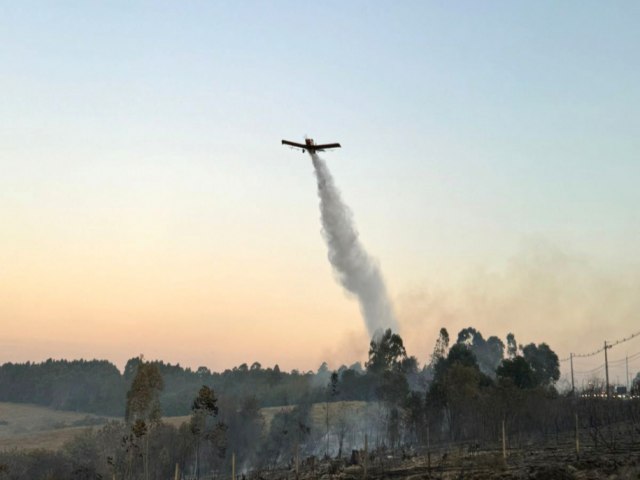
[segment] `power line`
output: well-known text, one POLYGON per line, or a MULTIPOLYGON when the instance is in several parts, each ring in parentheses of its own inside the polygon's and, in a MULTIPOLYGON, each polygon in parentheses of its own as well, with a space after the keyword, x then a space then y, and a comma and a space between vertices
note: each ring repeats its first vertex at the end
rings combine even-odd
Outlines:
MULTIPOLYGON (((640 358, 640 351, 627 357, 611 361, 608 362, 609 366, 618 366, 630 361, 640 358)), ((601 365, 597 367, 592 370, 586 371, 574 370, 574 373, 582 374, 589 373, 605 366, 605 364, 601 364, 601 365)))
POLYGON ((640 357, 640 352, 638 352, 627 357, 612 361, 608 361, 610 365, 615 364, 619 364, 627 362, 625 361, 630 361, 640 357))
MULTIPOLYGON (((575 354, 574 353, 573 358, 584 358, 593 356, 604 351, 604 347, 600 349, 590 353, 584 354, 575 354)), ((558 360, 562 362, 570 360, 571 356, 558 360)))
POLYGON ((582 374, 584 375, 594 373, 598 371, 603 368, 606 365, 602 364, 597 367, 591 370, 585 371, 573 371, 577 374, 582 374))
MULTIPOLYGON (((608 362, 610 366, 613 365, 619 365, 625 363, 625 362, 634 360, 638 358, 640 358, 640 352, 638 352, 633 354, 626 357, 615 360, 611 360, 608 362)), ((576 357, 574 354, 574 358, 576 357)), ((578 373, 580 372, 575 371, 578 373)))
MULTIPOLYGON (((593 356, 604 351, 604 347, 600 349, 589 353, 583 354, 573 354, 573 358, 585 358, 593 356)), ((562 362, 570 360, 571 356, 569 356, 558 361, 562 362)), ((610 348, 609 344, 608 346, 607 344, 607 348, 610 348)))
POLYGON ((624 343, 638 336, 640 336, 640 331, 634 333, 627 337, 620 340, 618 340, 609 344, 608 343, 608 348, 610 348, 619 344, 624 343))
MULTIPOLYGON (((611 342, 605 342, 606 346, 595 351, 589 353, 583 354, 572 354, 573 358, 585 358, 590 357, 602 352, 606 349, 609 349, 613 347, 626 342, 636 337, 640 336, 640 331, 638 331, 625 338, 611 342)), ((570 360, 571 356, 558 360, 561 362, 564 362, 570 360)))

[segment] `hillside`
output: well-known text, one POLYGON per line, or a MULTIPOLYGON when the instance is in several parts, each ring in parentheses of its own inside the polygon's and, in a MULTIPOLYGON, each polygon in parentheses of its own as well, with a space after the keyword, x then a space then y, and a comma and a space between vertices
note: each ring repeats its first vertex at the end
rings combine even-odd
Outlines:
MULTIPOLYGON (((101 417, 79 412, 60 411, 40 406, 0 402, 0 451, 13 448, 30 449, 42 448, 54 450, 60 448, 69 440, 87 428, 97 428, 114 417, 101 417)), ((335 419, 339 414, 348 415, 353 418, 363 418, 369 410, 367 402, 350 401, 329 403, 329 414, 331 419, 335 419)), ((313 429, 323 430, 325 423, 325 403, 317 403, 312 406, 311 415, 313 429)), ((291 410, 291 405, 281 407, 266 407, 261 410, 267 428, 276 414, 283 410, 291 410)), ((189 419, 189 416, 176 416, 172 417, 164 417, 163 421, 177 427, 189 419)))
POLYGON ((11 448, 58 448, 67 441, 85 428, 94 428, 108 421, 111 417, 103 417, 80 412, 61 411, 34 405, 16 403, 0 402, 0 450, 11 448))

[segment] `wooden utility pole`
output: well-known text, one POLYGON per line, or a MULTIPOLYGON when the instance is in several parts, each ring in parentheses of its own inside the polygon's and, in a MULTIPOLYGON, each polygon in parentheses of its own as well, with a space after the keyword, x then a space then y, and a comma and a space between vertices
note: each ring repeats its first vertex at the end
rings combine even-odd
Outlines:
POLYGON ((149 480, 149 435, 148 432, 145 436, 145 451, 146 449, 144 460, 144 472, 145 480, 149 480))
POLYGON ((607 349, 611 348, 607 346, 607 342, 605 340, 604 344, 605 362, 605 366, 606 388, 606 396, 608 400, 610 397, 610 392, 609 375, 608 362, 608 358, 607 349))
POLYGON ((505 425, 505 421, 503 418, 502 423, 502 447, 503 459, 507 460, 506 459, 507 457, 506 448, 506 436, 505 425))
POLYGON ((232 480, 235 480, 236 478, 236 461, 235 452, 233 452, 232 455, 232 480))
POLYGON ((365 432, 364 447, 364 452, 363 473, 363 478, 365 479, 367 478, 367 474, 368 454, 368 437, 366 433, 365 432))
POLYGON ((199 480, 200 478, 200 464, 199 460, 200 450, 200 440, 201 439, 197 438, 196 445, 196 456, 195 460, 196 464, 196 479, 199 480))
POLYGON ((630 383, 629 380, 629 374, 628 357, 628 353, 626 356, 626 379, 627 395, 630 395, 631 389, 630 383))
POLYGON ((579 441, 579 422, 578 415, 576 412, 575 417, 575 440, 576 458, 579 459, 579 452, 580 448, 579 441))
POLYGON ((575 395, 575 388, 574 377, 573 358, 573 353, 570 353, 570 360, 571 374, 572 394, 574 397, 575 395))
POLYGON ((299 478, 299 445, 300 444, 296 443, 295 448, 295 468, 296 480, 299 478))
POLYGON ((427 463, 429 473, 431 469, 431 461, 430 442, 430 430, 428 424, 427 427, 427 463))

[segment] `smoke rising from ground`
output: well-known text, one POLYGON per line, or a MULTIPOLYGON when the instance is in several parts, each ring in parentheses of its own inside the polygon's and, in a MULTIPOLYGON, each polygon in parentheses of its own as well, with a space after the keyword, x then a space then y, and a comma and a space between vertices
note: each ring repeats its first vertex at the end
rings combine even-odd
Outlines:
POLYGON ((398 332, 398 324, 378 264, 368 255, 360 241, 349 209, 344 203, 325 162, 314 152, 312 159, 317 180, 323 234, 328 248, 328 257, 338 280, 346 290, 357 297, 369 333, 372 337, 377 331, 391 328, 394 332, 398 332))

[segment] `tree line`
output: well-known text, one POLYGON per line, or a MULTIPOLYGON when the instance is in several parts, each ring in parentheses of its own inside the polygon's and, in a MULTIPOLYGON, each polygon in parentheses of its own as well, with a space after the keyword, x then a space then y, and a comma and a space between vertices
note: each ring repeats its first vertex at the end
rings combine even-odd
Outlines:
MULTIPOLYGON (((126 364, 122 374, 115 365, 105 360, 47 360, 43 362, 7 363, 0 366, 0 401, 35 404, 62 410, 80 411, 108 416, 123 416, 126 394, 140 362, 140 358, 132 358, 126 364)), ((205 367, 193 369, 154 360, 167 386, 160 396, 160 404, 164 414, 169 416, 186 415, 190 410, 190 399, 203 383, 230 397, 257 396, 260 407, 298 404, 304 398, 312 402, 324 402, 324 388, 332 372, 324 362, 316 372, 281 371, 278 365, 265 368, 259 363, 245 364, 220 372, 213 372, 205 367)), ((370 401, 377 398, 377 375, 389 359, 373 359, 375 363, 364 369, 360 363, 340 367, 336 371, 339 376, 342 399, 370 401)), ((476 329, 468 328, 459 332, 458 343, 467 343, 478 359, 480 370, 491 375, 502 358, 505 345, 496 337, 491 337, 485 341, 476 329)), ((402 369, 407 375, 411 388, 424 387, 432 374, 432 364, 419 369, 417 358, 404 356, 402 369)))
MULTIPOLYGON (((593 443, 615 448, 622 427, 626 439, 640 437, 640 401, 611 402, 598 398, 575 398, 571 392, 558 392, 555 386, 560 374, 558 357, 546 343, 520 345, 511 333, 504 339, 485 337, 471 326, 460 331, 453 343, 446 328, 441 330, 428 362, 422 366, 406 351, 402 338, 388 329, 370 340, 367 362, 331 371, 325 363, 315 373, 285 372, 253 363, 215 374, 202 367, 195 371, 139 357, 129 361, 122 375, 107 362, 47 362, 36 364, 2 366, 2 383, 23 368, 45 384, 39 398, 44 402, 55 398, 59 405, 73 405, 55 383, 70 378, 69 372, 82 371, 81 380, 97 387, 100 381, 82 370, 93 370, 125 384, 120 401, 123 420, 114 420, 98 429, 89 430, 67 443, 60 452, 0 452, 0 479, 74 478, 78 479, 111 478, 131 479, 170 478, 176 468, 194 475, 229 471, 232 457, 238 459, 238 471, 256 472, 291 465, 295 456, 313 464, 318 457, 345 459, 353 449, 362 449, 364 435, 368 435, 370 450, 390 452, 432 445, 494 445, 501 436, 500 425, 515 444, 530 444, 573 432, 578 421, 593 443), (176 410, 189 416, 179 427, 162 418, 176 410), (272 404, 281 406, 267 423, 262 407, 272 404), (349 400, 365 400, 362 414, 348 408, 349 400), (54 375, 47 380, 43 371, 54 375)), ((21 383, 25 391, 37 392, 37 386, 21 383)), ((101 405, 100 401, 84 396, 88 405, 101 405)))
MULTIPOLYGON (((126 364, 122 374, 115 365, 105 360, 57 360, 49 359, 43 362, 7 363, 0 366, 0 401, 35 404, 62 410, 80 411, 108 416, 122 416, 125 412, 125 398, 130 385, 140 363, 140 358, 132 358, 126 364)), ((160 399, 160 404, 165 415, 173 416, 189 414, 192 396, 204 383, 229 396, 238 397, 253 394, 260 399, 260 406, 295 405, 303 396, 322 397, 317 382, 329 374, 325 364, 317 372, 281 371, 278 366, 264 368, 256 361, 250 367, 246 364, 220 372, 212 372, 204 366, 194 370, 161 361, 153 361, 163 378, 165 386, 160 399)))

